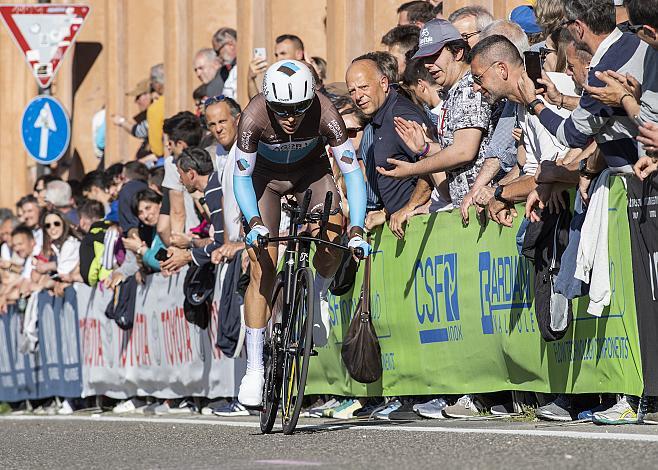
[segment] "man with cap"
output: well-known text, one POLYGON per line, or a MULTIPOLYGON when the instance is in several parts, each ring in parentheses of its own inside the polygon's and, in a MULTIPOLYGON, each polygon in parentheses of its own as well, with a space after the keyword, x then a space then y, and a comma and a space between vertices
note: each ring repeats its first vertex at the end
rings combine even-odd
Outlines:
POLYGON ((395 129, 406 145, 415 153, 424 157, 416 162, 388 159, 388 168, 378 168, 379 174, 399 178, 445 171, 448 178, 450 195, 454 206, 459 206, 473 184, 483 163, 493 130, 491 119, 491 107, 480 94, 473 91, 473 84, 481 81, 482 76, 473 77, 466 59, 470 49, 467 43, 453 25, 440 18, 427 23, 420 33, 419 49, 414 58, 423 58, 426 67, 434 79, 448 93, 441 110, 438 129, 439 143, 426 143, 421 125, 400 117, 395 117, 395 129))
POLYGON ((517 24, 521 27, 528 37, 531 45, 539 42, 542 38, 542 28, 538 25, 536 16, 533 7, 529 5, 522 5, 512 9, 509 20, 517 24))
POLYGON ((130 120, 120 115, 112 115, 112 120, 114 124, 120 127, 135 137, 142 140, 142 143, 136 154, 136 159, 140 159, 145 157, 151 153, 148 143, 148 123, 146 119, 146 110, 152 102, 152 96, 150 83, 150 79, 143 79, 133 89, 126 93, 126 96, 134 97, 135 102, 140 112, 130 120))

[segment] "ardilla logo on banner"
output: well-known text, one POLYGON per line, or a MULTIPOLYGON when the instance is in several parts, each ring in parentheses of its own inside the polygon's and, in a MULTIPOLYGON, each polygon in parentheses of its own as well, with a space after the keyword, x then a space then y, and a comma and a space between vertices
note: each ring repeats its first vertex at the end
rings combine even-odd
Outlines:
MULTIPOLYGON (((490 334, 507 332, 509 315, 517 315, 515 323, 520 326, 520 316, 523 310, 528 310, 532 307, 534 288, 534 272, 529 261, 520 256, 496 256, 487 251, 479 253, 480 296, 483 334, 490 334)), ((534 324, 534 315, 529 310, 530 318, 525 314, 524 322, 534 324)))

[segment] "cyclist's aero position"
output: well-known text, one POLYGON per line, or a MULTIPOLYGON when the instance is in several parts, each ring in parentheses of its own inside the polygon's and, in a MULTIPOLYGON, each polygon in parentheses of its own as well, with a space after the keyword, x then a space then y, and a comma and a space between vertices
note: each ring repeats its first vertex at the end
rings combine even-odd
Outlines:
MULTIPOLYGON (((252 99, 240 117, 235 163, 234 190, 238 204, 249 225, 246 241, 250 258, 250 283, 246 293, 245 311, 247 356, 247 370, 240 386, 238 398, 243 405, 252 407, 261 406, 264 381, 263 347, 270 302, 276 274, 277 244, 270 244, 260 252, 257 246, 258 236, 278 235, 280 221, 282 196, 292 194, 300 202, 306 190, 311 188, 312 196, 309 211, 322 208, 327 191, 333 191, 332 209, 338 208, 340 201, 325 148, 328 143, 345 178, 351 219, 349 247, 362 248, 366 256, 370 253, 370 246, 362 239, 366 204, 366 188, 361 170, 341 116, 328 98, 315 92, 314 77, 306 64, 294 60, 284 60, 271 65, 265 73, 262 93, 252 99)), ((328 318, 320 320, 320 297, 324 298, 343 254, 330 248, 318 247, 313 262, 316 272, 314 283, 315 312, 314 327, 314 344, 325 345, 328 333, 328 318)), ((343 215, 339 212, 330 217, 326 232, 327 239, 338 243, 342 230, 343 215)), ((315 226, 313 235, 317 235, 319 228, 315 226)))

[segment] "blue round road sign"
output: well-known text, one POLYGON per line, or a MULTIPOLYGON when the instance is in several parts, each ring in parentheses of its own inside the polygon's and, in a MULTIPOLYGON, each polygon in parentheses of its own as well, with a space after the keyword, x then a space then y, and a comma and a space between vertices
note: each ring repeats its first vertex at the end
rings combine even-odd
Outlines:
POLYGON ((38 163, 45 164, 53 163, 63 156, 69 145, 71 134, 70 120, 64 108, 60 102, 51 96, 41 94, 29 102, 23 114, 21 125, 22 140, 27 151, 38 163))

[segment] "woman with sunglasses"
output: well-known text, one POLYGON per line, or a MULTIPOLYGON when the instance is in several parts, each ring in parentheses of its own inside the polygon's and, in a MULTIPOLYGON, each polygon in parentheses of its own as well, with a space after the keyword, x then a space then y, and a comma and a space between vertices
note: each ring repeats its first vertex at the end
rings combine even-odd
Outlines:
MULTIPOLYGON (((41 274, 48 274, 50 278, 56 281, 68 281, 78 267, 80 258, 79 253, 80 241, 74 229, 60 211, 54 209, 43 211, 40 220, 40 225, 44 233, 42 253, 36 258, 35 271, 41 274)), ((46 283, 50 287, 50 283, 46 283)))
MULTIPOLYGON (((239 124, 235 159, 234 190, 238 204, 250 228, 246 241, 251 264, 249 285, 245 298, 246 341, 248 354, 246 374, 241 383, 238 399, 245 406, 257 406, 261 404, 264 379, 263 348, 269 298, 274 284, 278 245, 271 243, 263 254, 256 245, 258 237, 278 232, 281 213, 281 197, 294 194, 298 202, 307 189, 312 189, 311 210, 322 209, 327 192, 333 192, 332 209, 340 208, 340 199, 325 148, 327 143, 345 179, 350 210, 350 248, 362 248, 367 257, 372 248, 363 239, 366 199, 366 184, 343 119, 329 99, 316 91, 316 83, 309 65, 296 60, 282 60, 270 66, 265 73, 262 93, 255 96, 242 113, 239 124)), ((315 311, 320 312, 320 298, 325 296, 342 258, 342 252, 322 247, 315 252, 314 263, 317 275, 314 283, 315 311)), ((340 211, 330 217, 326 236, 328 240, 338 242, 342 233, 343 215, 340 211)), ((319 346, 325 345, 328 337, 328 318, 314 320, 314 343, 319 346)), ((313 227, 314 236, 320 228, 313 227)))

